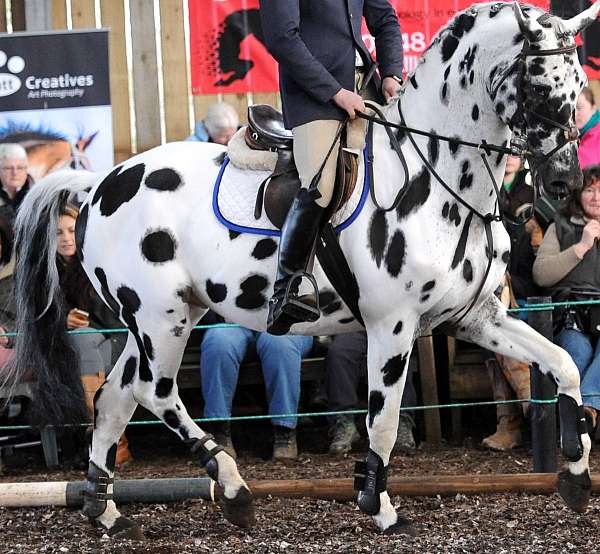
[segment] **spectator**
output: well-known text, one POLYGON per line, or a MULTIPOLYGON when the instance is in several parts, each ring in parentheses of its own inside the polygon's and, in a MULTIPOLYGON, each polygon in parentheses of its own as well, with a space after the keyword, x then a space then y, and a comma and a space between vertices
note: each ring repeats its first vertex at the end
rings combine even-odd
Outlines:
MULTIPOLYGON (((527 297, 535 295, 537 291, 533 282, 532 269, 534 258, 534 250, 539 246, 542 236, 541 228, 533 217, 533 189, 531 185, 529 171, 523 166, 520 157, 508 156, 500 197, 500 208, 505 218, 505 224, 511 240, 511 253, 506 275, 497 293, 501 301, 508 307, 514 308, 525 304, 527 297)), ((511 358, 489 352, 485 363, 491 378, 494 400, 503 401, 518 399, 526 399, 530 397, 530 373, 528 364, 520 362, 511 358)), ((522 444, 521 426, 529 404, 508 403, 496 405, 497 424, 495 433, 483 439, 482 446, 501 451, 512 449, 522 444)))
POLYGON ((211 104, 208 109, 204 120, 196 122, 193 135, 190 136, 185 140, 190 141, 211 142, 223 145, 227 145, 229 141, 238 129, 239 125, 239 117, 234 107, 225 102, 211 104))
MULTIPOLYGON (((0 217, 0 333, 14 332, 16 325, 16 308, 14 300, 14 285, 13 281, 14 261, 12 257, 13 243, 13 238, 12 225, 6 220, 0 217)), ((12 337, 0 336, 0 369, 11 358, 13 342, 12 337)))
MULTIPOLYGON (((327 379, 327 393, 329 405, 329 411, 339 411, 354 410, 358 408, 358 398, 357 391, 360 377, 366 367, 367 345, 367 336, 365 331, 334 335, 326 357, 327 379)), ((342 454, 350 451, 354 442, 360 438, 353 415, 338 415, 333 417, 333 423, 330 429, 332 440, 328 451, 332 454, 342 454)), ((407 453, 413 453, 416 448, 413 432, 414 424, 413 418, 407 411, 400 411, 398 430, 395 449, 407 453)), ((416 395, 412 381, 415 364, 414 349, 409 362, 409 371, 406 382, 402 403, 403 407, 412 407, 416 405, 416 395)))
MULTIPOLYGON (((598 242, 600 235, 600 165, 593 165, 584 169, 583 187, 571 193, 555 221, 548 229, 541 244, 533 269, 533 275, 537 284, 548 289, 555 301, 574 295, 578 288, 600 293, 600 248, 598 242)), ((558 344, 570 354, 579 371, 581 379, 581 391, 583 395, 600 392, 600 344, 598 340, 599 328, 595 306, 566 312, 556 338, 558 344)), ((600 407, 600 397, 583 397, 584 407, 591 433, 596 426, 598 411, 600 407)))
MULTIPOLYGON (((313 337, 295 336, 274 336, 264 332, 256 332, 242 327, 220 328, 208 328, 202 338, 201 349, 201 377, 204 402, 204 418, 227 418, 231 416, 232 403, 237 383, 241 363, 249 352, 257 354, 260 360, 265 382, 270 414, 282 414, 297 413, 299 404, 300 388, 301 360, 310 353, 313 343, 313 337)), ((297 457, 296 427, 297 417, 277 417, 272 419, 274 434, 273 459, 292 459, 297 457)), ((231 438, 230 422, 217 422, 212 426, 216 440, 235 458, 236 454, 231 438)), ((218 322, 219 317, 210 311, 201 323, 211 323, 218 322)))
POLYGON ((576 125, 580 132, 580 143, 578 151, 580 166, 583 168, 600 163, 600 111, 597 109, 592 89, 586 86, 581 92, 577 100, 575 114, 576 125))
MULTIPOLYGON (((61 210, 58 223, 57 238, 57 263, 60 285, 68 306, 67 325, 69 330, 94 328, 101 329, 121 327, 121 323, 100 298, 91 285, 76 254, 75 227, 78 211, 74 206, 66 204, 61 210)), ((113 367, 112 359, 114 350, 120 354, 124 344, 123 337, 119 335, 106 336, 100 333, 69 335, 69 342, 79 358, 82 382, 88 408, 92 417, 94 395, 104 382, 105 376, 113 367)), ((127 440, 124 433, 117 446, 116 465, 122 465, 129 462, 133 459, 129 450, 127 440)))
POLYGON ((0 144, 0 215, 9 220, 12 226, 17 210, 28 191, 33 181, 28 172, 28 163, 26 151, 21 145, 10 143, 0 144))

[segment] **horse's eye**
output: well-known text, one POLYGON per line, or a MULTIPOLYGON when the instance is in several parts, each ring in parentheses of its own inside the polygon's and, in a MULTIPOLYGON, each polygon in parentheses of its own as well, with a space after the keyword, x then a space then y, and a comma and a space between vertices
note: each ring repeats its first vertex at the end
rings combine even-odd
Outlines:
POLYGON ((539 96, 545 98, 549 95, 551 91, 551 87, 550 87, 546 85, 532 85, 531 87, 531 91, 537 96, 539 96))

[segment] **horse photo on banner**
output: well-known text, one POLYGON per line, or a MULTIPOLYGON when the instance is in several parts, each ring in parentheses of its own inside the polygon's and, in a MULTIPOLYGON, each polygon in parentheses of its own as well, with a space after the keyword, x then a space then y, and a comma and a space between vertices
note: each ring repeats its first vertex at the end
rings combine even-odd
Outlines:
POLYGON ((0 36, 0 143, 18 142, 27 150, 30 174, 36 181, 51 171, 67 167, 86 169, 97 171, 113 167, 113 155, 112 116, 109 85, 108 30, 90 30, 35 34, 31 33, 16 33, 0 36))

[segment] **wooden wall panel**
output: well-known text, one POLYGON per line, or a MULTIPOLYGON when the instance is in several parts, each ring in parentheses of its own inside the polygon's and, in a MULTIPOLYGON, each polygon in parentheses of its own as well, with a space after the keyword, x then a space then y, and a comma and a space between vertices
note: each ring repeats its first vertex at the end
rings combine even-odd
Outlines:
POLYGON ((11 0, 11 9, 12 23, 13 31, 23 31, 26 29, 25 6, 25 0, 11 0))
POLYGON ((102 0, 101 7, 101 25, 110 29, 109 36, 109 52, 110 86, 113 121, 113 137, 115 152, 115 161, 120 162, 129 157, 132 151, 132 145, 129 96, 129 81, 127 65, 125 33, 125 14, 123 1, 109 0, 102 0))
POLYGON ((201 120, 205 117, 207 108, 213 103, 218 102, 218 95, 199 95, 193 97, 194 117, 195 123, 201 120))
POLYGON ((132 42, 133 87, 137 140, 137 150, 141 152, 161 144, 158 76, 155 37, 155 22, 153 10, 153 2, 149 0, 130 0, 130 14, 132 42))
POLYGON ((244 92, 243 94, 224 94, 222 99, 235 107, 239 115, 240 120, 240 124, 247 124, 247 111, 248 103, 247 96, 244 92))
POLYGON ((589 85, 592 89, 594 94, 594 98, 596 103, 596 105, 600 110, 600 80, 591 80, 590 82, 589 80, 589 85))
POLYGON ((253 93, 253 104, 267 104, 272 106, 276 108, 280 105, 279 97, 279 93, 253 93))
POLYGON ((164 105, 166 136, 166 141, 173 141, 182 140, 189 135, 189 117, 188 94, 189 86, 186 68, 185 43, 182 0, 160 0, 162 70, 164 94, 164 105))
POLYGON ((52 28, 58 30, 63 29, 67 29, 67 17, 66 0, 52 0, 52 28))
POLYGON ((0 0, 0 32, 6 32, 7 30, 6 6, 6 0, 0 0))
MULTIPOLYGON (((71 10, 72 24, 74 29, 89 28, 95 28, 96 26, 94 0, 71 0, 71 10)), ((117 3, 113 0, 113 4, 117 3)))

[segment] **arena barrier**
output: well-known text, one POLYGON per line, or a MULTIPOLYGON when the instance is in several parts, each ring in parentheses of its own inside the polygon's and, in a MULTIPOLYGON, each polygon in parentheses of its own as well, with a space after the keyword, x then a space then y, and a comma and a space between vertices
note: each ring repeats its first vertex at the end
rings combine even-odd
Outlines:
MULTIPOLYGON (((522 474, 458 475, 437 476, 433 475, 405 477, 389 477, 387 483, 389 496, 446 496, 509 493, 552 494, 556 492, 557 475, 545 473, 522 474)), ((197 499, 214 502, 219 500, 221 492, 216 483, 209 478, 170 478, 164 479, 118 480, 114 485, 114 499, 117 504, 138 503, 163 503, 197 499)), ((64 506, 74 508, 82 506, 84 481, 72 482, 58 482, 0 483, 0 507, 64 506)), ((276 497, 295 499, 308 498, 324 500, 351 501, 356 498, 353 479, 347 478, 330 479, 264 480, 247 482, 255 498, 276 497)), ((600 493, 600 476, 592 476, 592 493, 600 493)))

